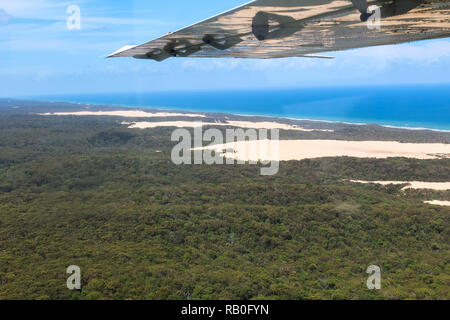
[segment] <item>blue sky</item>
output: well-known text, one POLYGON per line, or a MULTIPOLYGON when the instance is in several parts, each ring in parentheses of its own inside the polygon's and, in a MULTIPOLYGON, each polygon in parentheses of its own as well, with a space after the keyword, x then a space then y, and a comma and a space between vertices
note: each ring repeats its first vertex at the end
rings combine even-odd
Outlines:
POLYGON ((450 39, 445 39, 333 53, 334 60, 292 58, 276 60, 169 59, 162 63, 132 59, 104 59, 104 56, 128 44, 139 44, 244 3, 247 0, 194 0, 136 1, 107 0, 71 1, 51 0, 0 0, 0 97, 12 97, 36 95, 90 93, 211 89, 293 87, 386 84, 450 83, 450 39), (82 30, 67 30, 66 21, 69 16, 66 11, 70 5, 78 5, 81 10, 82 30))

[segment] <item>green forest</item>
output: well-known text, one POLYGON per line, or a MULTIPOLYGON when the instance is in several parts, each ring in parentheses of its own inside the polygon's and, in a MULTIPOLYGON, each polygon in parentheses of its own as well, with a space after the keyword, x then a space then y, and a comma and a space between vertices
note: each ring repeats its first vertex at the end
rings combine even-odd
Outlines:
MULTIPOLYGON (((421 190, 401 191, 402 185, 381 186, 350 183, 346 179, 387 180, 450 181, 450 159, 422 160, 399 158, 382 159, 332 158, 283 162, 276 176, 259 176, 259 166, 245 165, 173 165, 170 159, 170 150, 175 143, 170 141, 171 128, 127 129, 116 118, 88 117, 46 117, 34 115, 5 113, 0 116, 0 299, 366 299, 450 299, 449 230, 450 208, 423 204, 424 200, 450 200, 450 192, 421 190), (70 264, 81 267, 82 290, 68 290, 66 269, 70 264), (376 264, 382 269, 382 289, 368 290, 366 268, 376 264)), ((419 141, 420 132, 408 133, 403 138, 419 141)), ((352 129, 343 128, 337 136, 356 135, 352 129)), ((281 135, 289 139, 295 133, 285 132, 281 135)), ((440 141, 450 138, 439 134, 440 141)), ((382 129, 372 129, 380 136, 382 129)))

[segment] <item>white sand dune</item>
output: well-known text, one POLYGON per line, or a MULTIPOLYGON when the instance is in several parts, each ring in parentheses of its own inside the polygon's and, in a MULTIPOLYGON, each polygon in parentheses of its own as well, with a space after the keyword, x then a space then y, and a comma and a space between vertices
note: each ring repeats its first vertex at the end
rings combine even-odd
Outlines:
MULTIPOLYGON (((334 130, 311 129, 307 129, 293 125, 286 124, 274 122, 261 122, 239 121, 230 121, 225 122, 207 123, 203 123, 204 126, 228 126, 244 128, 259 129, 273 129, 292 130, 308 132, 320 131, 327 132, 334 132, 334 130)), ((179 121, 169 121, 167 122, 145 122, 123 123, 124 124, 128 124, 130 128, 138 128, 143 129, 161 127, 197 127, 203 125, 197 122, 179 121)))
MULTIPOLYGON (((46 116, 113 116, 138 118, 174 117, 197 117, 205 118, 206 116, 201 114, 183 113, 153 112, 153 113, 140 110, 119 110, 117 111, 90 111, 68 112, 45 113, 39 114, 46 116)), ((329 132, 334 132, 334 130, 311 129, 307 129, 294 125, 285 124, 276 122, 262 122, 240 121, 215 122, 214 126, 231 126, 244 128, 263 129, 273 129, 294 130, 308 132, 318 131, 329 132)), ((196 122, 180 121, 148 122, 142 121, 144 122, 124 123, 122 124, 128 124, 130 128, 138 128, 143 129, 161 127, 196 127, 200 125, 196 122)), ((204 125, 212 125, 212 123, 204 123, 204 125)))
POLYGON ((442 201, 438 200, 434 200, 432 201, 424 201, 424 203, 435 205, 444 206, 450 206, 450 201, 442 201))
POLYGON ((202 126, 202 122, 184 121, 166 121, 164 122, 135 122, 131 123, 127 122, 122 122, 123 125, 128 125, 128 128, 146 129, 150 128, 165 127, 189 128, 190 128, 202 126))
POLYGON ((199 117, 203 118, 206 117, 205 115, 188 113, 181 113, 159 112, 147 112, 140 110, 119 110, 115 111, 90 111, 68 112, 44 113, 39 115, 52 116, 113 116, 126 117, 137 118, 142 117, 142 118, 165 117, 199 117))
POLYGON ((402 157, 422 159, 450 158, 450 144, 426 143, 404 143, 389 141, 352 141, 330 140, 284 140, 278 141, 277 151, 266 152, 269 144, 268 140, 257 140, 253 141, 242 141, 231 143, 204 147, 199 149, 208 149, 217 151, 234 149, 235 159, 248 161, 269 160, 277 160, 281 161, 298 160, 327 157, 338 157, 345 156, 363 158, 377 158, 402 157), (265 152, 249 152, 249 150, 262 150, 265 152))
POLYGON ((409 184, 403 188, 402 189, 402 190, 411 189, 428 189, 437 190, 441 191, 450 190, 450 182, 432 182, 410 181, 371 181, 353 180, 349 180, 350 182, 368 184, 378 184, 382 185, 399 184, 409 184))

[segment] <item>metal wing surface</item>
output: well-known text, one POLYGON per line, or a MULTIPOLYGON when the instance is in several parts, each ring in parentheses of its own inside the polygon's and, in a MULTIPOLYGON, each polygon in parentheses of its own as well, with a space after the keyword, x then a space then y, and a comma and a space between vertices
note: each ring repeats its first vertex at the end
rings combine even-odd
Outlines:
POLYGON ((421 40, 446 37, 450 36, 450 2, 438 0, 378 0, 371 1, 355 0, 256 0, 159 38, 137 46, 126 46, 108 57, 130 57, 160 61, 173 57, 253 58, 260 59, 290 57, 321 57, 319 53, 421 40))

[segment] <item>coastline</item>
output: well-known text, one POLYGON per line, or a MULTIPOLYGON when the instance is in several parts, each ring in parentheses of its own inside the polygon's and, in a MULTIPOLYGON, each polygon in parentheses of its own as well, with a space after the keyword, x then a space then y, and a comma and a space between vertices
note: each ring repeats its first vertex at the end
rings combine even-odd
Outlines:
POLYGON ((209 111, 192 109, 182 109, 175 107, 149 106, 138 106, 122 104, 116 104, 112 105, 76 102, 72 101, 52 101, 39 100, 39 102, 46 102, 54 104, 61 103, 67 103, 82 106, 87 106, 100 109, 103 108, 113 108, 117 110, 124 107, 128 111, 142 111, 166 113, 166 112, 190 115, 191 114, 200 114, 205 115, 212 114, 221 115, 225 117, 228 116, 251 117, 272 119, 276 119, 292 121, 303 121, 330 124, 340 124, 360 126, 366 126, 372 124, 387 128, 394 129, 420 131, 432 131, 437 132, 450 133, 450 129, 431 127, 426 127, 404 126, 396 124, 389 124, 381 122, 363 121, 357 121, 333 119, 323 119, 307 118, 284 115, 254 114, 238 113, 210 110, 209 111))
MULTIPOLYGON (((316 119, 302 118, 288 117, 278 116, 275 118, 284 119, 298 121, 305 121, 325 123, 336 124, 342 124, 362 126, 366 126, 372 124, 368 122, 354 122, 335 120, 316 119)), ((400 129, 419 131, 423 131, 425 130, 439 132, 450 133, 450 129, 442 129, 422 127, 418 127, 398 126, 385 124, 375 123, 371 123, 385 128, 400 129)), ((272 116, 264 115, 256 115, 238 114, 234 115, 249 117, 263 117, 272 118, 272 116)))
MULTIPOLYGON (((252 117, 267 118, 271 119, 275 118, 283 120, 303 121, 323 123, 336 124, 342 124, 351 125, 364 126, 372 124, 378 125, 385 128, 400 129, 419 131, 425 130, 439 132, 450 133, 450 129, 437 128, 425 127, 417 127, 403 126, 391 124, 387 124, 371 122, 370 121, 364 122, 356 122, 340 120, 323 119, 303 118, 299 118, 291 116, 276 115, 260 114, 256 114, 236 113, 220 111, 207 111, 191 109, 187 110, 181 109, 177 109, 174 107, 162 107, 142 106, 120 105, 114 105, 114 107, 123 107, 132 109, 135 108, 141 110, 149 109, 164 112, 181 112, 189 114, 197 113, 210 114, 220 114, 224 116, 231 115, 235 116, 248 117, 252 117)), ((89 104, 93 106, 97 107, 100 105, 93 104, 89 104)))
POLYGON ((251 89, 246 88, 224 89, 148 91, 108 93, 72 93, 22 96, 21 99, 30 100, 65 101, 80 105, 103 106, 118 106, 128 108, 159 109, 164 111, 173 110, 187 112, 217 114, 230 114, 238 116, 278 118, 288 121, 305 121, 354 125, 376 124, 383 127, 413 130, 428 130, 442 132, 450 132, 450 83, 442 85, 434 84, 426 85, 422 84, 376 85, 328 86, 259 88, 251 89))

